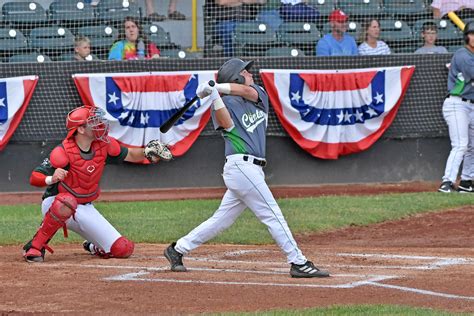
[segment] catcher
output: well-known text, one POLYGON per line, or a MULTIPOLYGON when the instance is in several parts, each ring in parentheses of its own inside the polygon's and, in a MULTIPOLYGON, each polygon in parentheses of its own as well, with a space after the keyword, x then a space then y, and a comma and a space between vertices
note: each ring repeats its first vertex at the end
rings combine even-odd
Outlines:
POLYGON ((105 112, 99 108, 88 106, 81 106, 68 113, 66 121, 67 133, 66 139, 51 151, 49 158, 45 159, 41 165, 34 169, 30 178, 31 185, 39 187, 48 186, 43 196, 42 211, 44 217, 41 225, 33 238, 23 247, 24 253, 24 259, 28 262, 44 262, 45 249, 53 253, 48 243, 59 229, 63 228, 65 238, 68 228, 86 239, 84 247, 93 254, 106 258, 126 258, 133 254, 134 243, 119 233, 99 212, 91 203, 99 197, 100 191, 99 184, 105 164, 128 162, 139 162, 147 158, 152 164, 162 160, 170 160, 172 155, 168 148, 155 139, 146 145, 145 149, 137 148, 128 148, 120 146, 117 140, 108 136, 108 121, 104 118, 105 112))

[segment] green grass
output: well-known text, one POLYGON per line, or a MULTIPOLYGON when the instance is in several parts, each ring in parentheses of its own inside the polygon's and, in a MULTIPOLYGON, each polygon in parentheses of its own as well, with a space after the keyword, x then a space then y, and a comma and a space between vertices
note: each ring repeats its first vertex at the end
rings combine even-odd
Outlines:
MULTIPOLYGON (((389 220, 398 219, 415 214, 474 204, 474 196, 466 194, 411 193, 409 194, 391 194, 368 196, 329 196, 313 198, 282 199, 278 202, 294 234, 307 234, 355 225, 362 226, 389 220)), ((96 208, 122 233, 136 242, 167 243, 182 236, 212 215, 219 204, 220 200, 181 200, 177 201, 111 203, 95 203, 96 208)), ((0 206, 0 245, 22 243, 31 238, 41 221, 41 214, 39 205, 0 206)), ((250 211, 246 210, 233 226, 211 242, 218 243, 253 244, 269 244, 273 242, 267 230, 250 211)), ((64 240, 59 233, 54 239, 54 243, 71 242, 81 239, 72 232, 69 239, 64 240)))
POLYGON ((297 316, 329 315, 332 316, 359 316, 398 315, 403 316, 407 315, 414 316, 426 316, 424 315, 435 316, 462 315, 469 315, 467 314, 451 313, 425 308, 420 308, 392 305, 357 305, 353 306, 333 306, 325 308, 317 308, 293 310, 292 311, 284 310, 279 310, 263 312, 239 313, 206 314, 209 315, 221 315, 230 316, 237 315, 248 316, 252 315, 267 316, 297 316))

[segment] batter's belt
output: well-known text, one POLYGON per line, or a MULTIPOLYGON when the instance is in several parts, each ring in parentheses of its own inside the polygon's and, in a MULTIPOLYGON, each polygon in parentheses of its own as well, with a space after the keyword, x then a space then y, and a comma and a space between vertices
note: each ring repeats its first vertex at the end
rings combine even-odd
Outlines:
POLYGON ((266 160, 262 159, 259 159, 253 156, 249 155, 230 155, 232 156, 228 156, 225 161, 227 162, 232 159, 233 160, 240 160, 240 159, 247 162, 250 162, 256 165, 263 167, 265 167, 267 163, 266 160))

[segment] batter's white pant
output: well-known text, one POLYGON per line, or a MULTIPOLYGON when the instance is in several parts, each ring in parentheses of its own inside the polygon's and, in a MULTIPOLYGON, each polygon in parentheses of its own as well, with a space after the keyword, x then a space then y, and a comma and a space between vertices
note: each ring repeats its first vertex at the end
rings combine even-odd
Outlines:
POLYGON ((474 104, 471 104, 472 109, 471 110, 470 116, 469 135, 469 139, 468 148, 464 157, 463 166, 461 176, 461 180, 474 180, 474 104))
MULTIPOLYGON (((122 236, 99 212, 92 203, 88 204, 79 204, 76 210, 75 215, 66 221, 67 229, 75 232, 85 239, 91 242, 96 246, 109 253, 111 247, 116 240, 122 236)), ((43 217, 51 206, 55 197, 54 196, 43 199, 42 206, 43 217)))
MULTIPOLYGON (((474 129, 471 124, 472 118, 472 113, 474 109, 474 105, 463 101, 458 97, 452 96, 444 100, 443 109, 443 115, 448 126, 451 143, 452 148, 447 161, 444 175, 442 179, 444 181, 456 182, 460 166, 468 151, 469 139, 474 138, 474 129)), ((468 154, 466 165, 472 165, 472 147, 468 154)), ((466 172, 473 167, 471 166, 467 166, 466 172)))
POLYGON ((217 211, 207 220, 194 229, 188 234, 178 240, 175 249, 182 254, 186 254, 217 235, 232 225, 247 206, 268 229, 273 238, 281 249, 286 254, 288 263, 304 264, 307 260, 300 250, 277 203, 267 185, 264 178, 263 168, 252 163, 254 157, 247 155, 251 158, 247 162, 243 160, 243 154, 229 155, 224 166, 223 178, 227 188, 226 192, 217 211))

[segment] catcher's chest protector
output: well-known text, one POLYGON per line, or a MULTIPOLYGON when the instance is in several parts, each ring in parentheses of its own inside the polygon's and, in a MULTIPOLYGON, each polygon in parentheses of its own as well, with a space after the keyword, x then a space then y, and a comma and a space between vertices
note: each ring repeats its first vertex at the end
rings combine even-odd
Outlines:
POLYGON ((75 196, 79 204, 87 203, 97 199, 100 193, 99 183, 104 169, 107 153, 108 143, 98 141, 94 141, 91 146, 90 154, 83 154, 73 139, 65 139, 62 144, 68 158, 70 167, 68 171, 69 173, 65 180, 61 182, 58 187, 60 192, 68 192, 75 196))

